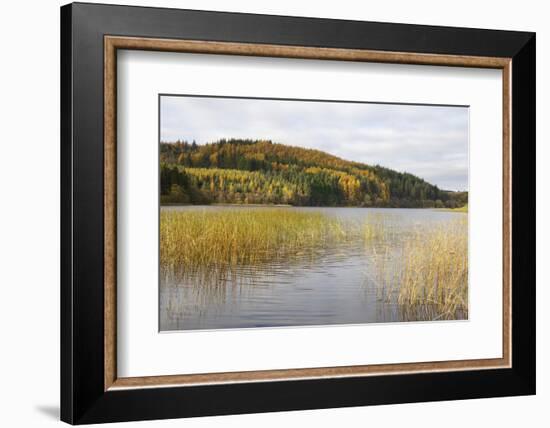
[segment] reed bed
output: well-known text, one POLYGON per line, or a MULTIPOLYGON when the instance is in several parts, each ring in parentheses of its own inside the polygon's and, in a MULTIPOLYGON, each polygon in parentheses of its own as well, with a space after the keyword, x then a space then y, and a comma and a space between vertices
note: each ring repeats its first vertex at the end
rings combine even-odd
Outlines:
POLYGON ((229 270, 237 266, 257 266, 280 261, 290 261, 294 258, 302 258, 313 257, 320 248, 350 240, 357 235, 337 219, 314 212, 299 212, 283 208, 267 209, 253 210, 203 211, 162 211, 160 225, 160 242, 161 266, 166 269, 177 270, 183 266, 188 272, 195 272, 206 269, 213 270, 229 270))
POLYGON ((164 275, 190 279, 193 284, 192 291, 199 301, 225 301, 227 285, 242 287, 242 292, 269 275, 272 269, 322 260, 326 250, 347 246, 355 251, 365 250, 365 269, 374 282, 378 296, 389 304, 397 306, 402 321, 448 319, 464 319, 468 317, 468 257, 467 216, 460 214, 455 218, 437 225, 406 227, 398 226, 387 213, 370 215, 360 222, 344 221, 320 212, 297 211, 287 208, 259 208, 259 209, 160 211, 160 247, 161 269, 164 275))
POLYGON ((379 282, 385 285, 386 300, 397 303, 404 320, 464 319, 468 317, 468 247, 467 218, 464 216, 431 228, 418 228, 404 238, 399 251, 395 251, 389 256, 374 258, 379 282))

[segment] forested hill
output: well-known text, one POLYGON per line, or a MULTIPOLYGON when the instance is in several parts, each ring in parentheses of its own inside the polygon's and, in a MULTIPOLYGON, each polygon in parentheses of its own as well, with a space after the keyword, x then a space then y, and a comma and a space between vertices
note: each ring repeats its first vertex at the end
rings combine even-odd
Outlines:
POLYGON ((190 203, 201 204, 210 203, 287 204, 299 206, 368 206, 391 207, 459 207, 467 204, 467 193, 444 191, 420 178, 408 173, 402 173, 376 165, 372 166, 342 159, 321 151, 279 144, 264 140, 223 140, 203 145, 185 142, 161 143, 160 148, 161 176, 161 203, 190 203))

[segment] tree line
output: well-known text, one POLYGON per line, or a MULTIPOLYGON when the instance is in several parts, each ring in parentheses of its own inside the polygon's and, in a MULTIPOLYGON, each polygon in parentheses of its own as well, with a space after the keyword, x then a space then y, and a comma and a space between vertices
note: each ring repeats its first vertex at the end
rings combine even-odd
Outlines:
POLYGON ((162 142, 160 146, 161 178, 161 203, 186 203, 197 204, 220 203, 267 204, 288 204, 298 206, 442 207, 455 208, 467 204, 467 192, 454 192, 444 191, 420 178, 408 173, 402 173, 377 165, 373 166, 345 160, 318 150, 289 146, 265 140, 224 140, 202 145, 180 141, 172 143, 162 142))

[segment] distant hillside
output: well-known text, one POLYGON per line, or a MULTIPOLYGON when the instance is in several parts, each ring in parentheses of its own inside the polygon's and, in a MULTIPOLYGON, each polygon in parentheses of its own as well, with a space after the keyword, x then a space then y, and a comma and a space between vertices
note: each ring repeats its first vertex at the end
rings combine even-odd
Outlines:
POLYGON ((258 203, 287 204, 299 206, 364 206, 393 207, 439 207, 456 208, 467 204, 467 193, 443 191, 422 179, 411 174, 398 172, 377 165, 373 166, 345 160, 321 151, 279 144, 264 140, 224 140, 204 145, 186 142, 160 143, 161 178, 161 203, 191 203, 195 204, 216 203, 258 203))

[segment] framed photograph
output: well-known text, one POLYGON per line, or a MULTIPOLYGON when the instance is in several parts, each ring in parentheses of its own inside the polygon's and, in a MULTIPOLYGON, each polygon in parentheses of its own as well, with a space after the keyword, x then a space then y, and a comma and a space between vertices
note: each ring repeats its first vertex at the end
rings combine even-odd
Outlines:
POLYGON ((535 37, 534 33, 75 3, 61 8, 61 225, 61 418, 75 424, 535 394, 535 37))

